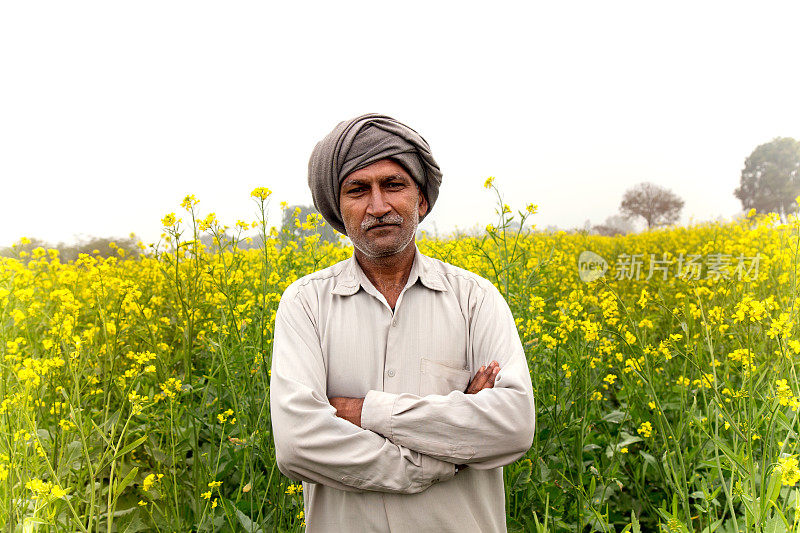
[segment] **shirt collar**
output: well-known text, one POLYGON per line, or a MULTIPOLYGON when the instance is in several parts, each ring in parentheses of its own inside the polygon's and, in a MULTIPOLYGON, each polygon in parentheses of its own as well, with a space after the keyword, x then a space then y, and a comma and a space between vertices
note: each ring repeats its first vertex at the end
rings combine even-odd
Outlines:
MULTIPOLYGON (((442 280, 441 275, 432 263, 431 259, 421 254, 415 244, 415 257, 406 287, 407 288, 419 281, 427 288, 438 291, 446 292, 447 290, 442 280)), ((331 291, 332 294, 347 296, 357 293, 361 286, 372 286, 353 254, 345 263, 341 272, 337 279, 334 287, 331 291)))

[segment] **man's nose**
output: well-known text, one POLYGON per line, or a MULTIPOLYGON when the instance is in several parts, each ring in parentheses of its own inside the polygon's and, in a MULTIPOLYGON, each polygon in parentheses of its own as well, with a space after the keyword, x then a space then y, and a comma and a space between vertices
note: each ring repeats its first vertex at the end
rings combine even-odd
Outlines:
POLYGON ((367 213, 377 218, 378 218, 386 214, 391 210, 391 206, 386 201, 383 193, 379 187, 376 187, 372 189, 369 203, 367 207, 367 213))

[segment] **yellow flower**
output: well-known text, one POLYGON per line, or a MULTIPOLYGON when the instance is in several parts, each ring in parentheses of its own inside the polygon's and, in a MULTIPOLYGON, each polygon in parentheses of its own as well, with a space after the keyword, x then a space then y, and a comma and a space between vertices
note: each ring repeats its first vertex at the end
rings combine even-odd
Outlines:
POLYGON ((164 216, 161 220, 163 226, 165 227, 169 227, 173 226, 178 222, 180 222, 180 219, 176 218, 176 217, 173 211, 164 216))
POLYGON ((198 203, 199 203, 199 199, 198 201, 193 194, 188 194, 190 195, 186 195, 180 205, 183 208, 188 211, 198 203))
POLYGON ((206 231, 214 226, 219 223, 216 217, 215 213, 211 212, 203 219, 198 222, 199 227, 202 231, 206 231))
POLYGON ((640 321, 638 325, 640 328, 647 329, 654 329, 654 325, 652 321, 646 318, 645 318, 640 321))
POLYGON ((637 430, 638 435, 639 433, 642 437, 647 438, 651 437, 653 432, 652 424, 648 421, 649 422, 643 422, 637 430))
POLYGON ((622 454, 626 454, 630 452, 629 451, 627 447, 623 447, 620 449, 620 453, 622 454))
POLYGON ((495 177, 491 176, 489 177, 488 177, 484 183, 484 188, 488 189, 492 186, 495 179, 495 177))
POLYGON ((793 397, 793 394, 790 388, 786 379, 781 379, 775 381, 776 387, 776 396, 782 406, 786 406, 789 405, 793 397))
POLYGON ((163 474, 154 474, 150 473, 143 481, 143 490, 147 491, 158 481, 163 478, 163 474))
POLYGON ((58 486, 53 486, 51 490, 51 496, 57 499, 64 498, 66 495, 68 491, 58 486))
POLYGON ((49 482, 45 482, 39 479, 32 479, 26 483, 26 489, 27 488, 35 493, 35 498, 42 498, 48 496, 51 492, 52 484, 49 482))
POLYGON ((208 487, 214 489, 212 488, 217 488, 221 486, 222 485, 222 481, 213 481, 208 483, 208 487))
POLYGON ((138 505, 142 507, 146 506, 147 504, 148 503, 143 500, 139 500, 138 505))
POLYGON ((208 491, 201 494, 202 497, 207 500, 210 499, 211 495, 212 495, 212 491, 208 491))
POLYGON ((800 470, 798 467, 798 461, 795 455, 790 457, 780 458, 778 460, 778 466, 781 472, 782 484, 786 486, 793 486, 800 481, 800 470))
POLYGON ((272 193, 270 189, 263 187, 256 187, 251 193, 251 197, 257 198, 263 201, 267 199, 272 193))
POLYGON ((290 495, 302 493, 302 485, 298 484, 298 485, 291 484, 286 488, 285 493, 290 495))
POLYGON ((800 354, 800 341, 796 340, 789 340, 788 343, 789 347, 796 353, 794 354, 800 354))

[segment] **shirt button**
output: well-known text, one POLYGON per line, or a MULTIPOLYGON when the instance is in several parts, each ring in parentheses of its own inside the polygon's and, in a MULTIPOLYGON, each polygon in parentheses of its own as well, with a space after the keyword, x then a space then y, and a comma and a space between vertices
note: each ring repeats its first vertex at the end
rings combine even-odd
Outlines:
POLYGON ((398 322, 397 318, 396 320, 395 318, 392 322, 392 327, 396 327, 398 322))
POLYGON ((394 377, 395 375, 395 371, 394 369, 390 369, 387 371, 387 375, 390 377, 394 377))

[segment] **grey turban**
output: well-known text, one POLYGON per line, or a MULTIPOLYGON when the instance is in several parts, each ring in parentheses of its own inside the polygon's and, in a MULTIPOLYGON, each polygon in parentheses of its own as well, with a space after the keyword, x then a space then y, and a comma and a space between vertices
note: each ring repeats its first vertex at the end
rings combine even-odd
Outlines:
POLYGON ((339 206, 340 185, 349 174, 382 159, 393 159, 404 167, 421 189, 427 200, 429 213, 437 198, 442 176, 438 165, 432 156, 429 145, 416 131, 388 116, 377 114, 366 114, 341 123, 315 146, 309 161, 308 181, 315 206, 330 225, 339 232, 346 233, 339 206))

